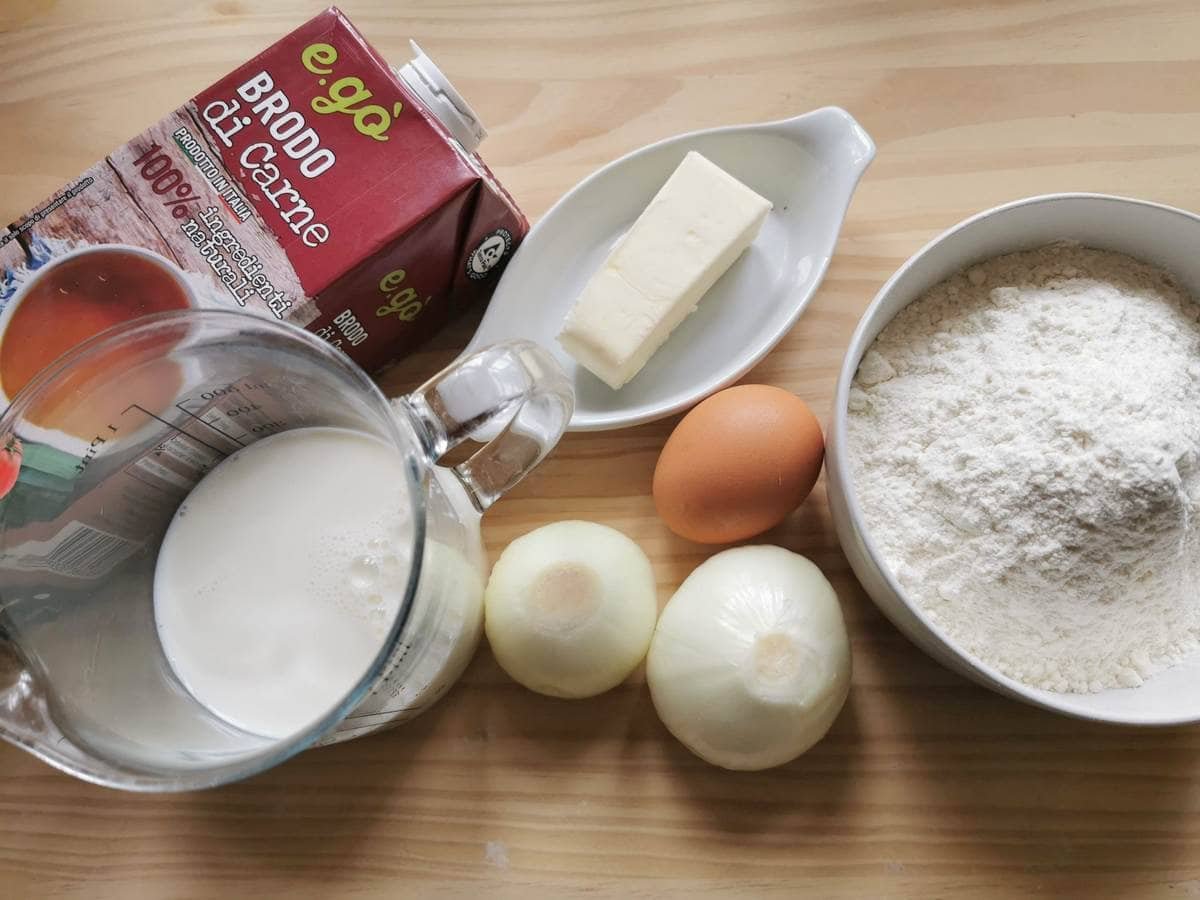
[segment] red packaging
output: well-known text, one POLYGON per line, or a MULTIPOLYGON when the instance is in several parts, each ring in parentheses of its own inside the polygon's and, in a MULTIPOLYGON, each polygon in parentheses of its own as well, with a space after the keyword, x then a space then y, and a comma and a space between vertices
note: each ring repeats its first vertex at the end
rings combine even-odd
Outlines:
POLYGON ((528 223, 477 155, 467 150, 336 8, 330 8, 275 44, 84 173, 79 180, 0 234, 0 386, 6 403, 36 371, 75 344, 111 324, 159 309, 187 306, 241 309, 304 326, 340 348, 369 371, 377 371, 417 346, 462 308, 488 298, 504 263, 528 230, 528 223), (124 278, 119 298, 114 293, 113 272, 124 278))

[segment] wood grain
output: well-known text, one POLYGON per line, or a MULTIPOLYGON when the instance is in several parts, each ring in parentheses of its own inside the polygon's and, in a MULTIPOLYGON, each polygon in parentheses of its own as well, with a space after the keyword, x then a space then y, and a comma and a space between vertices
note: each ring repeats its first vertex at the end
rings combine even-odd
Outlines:
MULTIPOLYGON (((770 773, 737 776, 707 767, 678 746, 657 722, 641 677, 596 700, 570 704, 537 697, 509 682, 484 650, 448 699, 410 727, 307 754, 246 783, 188 796, 129 796, 76 783, 14 748, 0 747, 0 896, 569 897, 1007 897, 1200 896, 1200 731, 1111 729, 1060 719, 984 692, 930 662, 881 618, 854 583, 832 533, 822 487, 770 540, 810 555, 832 578, 845 606, 856 660, 851 700, 828 738, 796 763, 770 773)), ((827 0, 512 2, 347 0, 346 11, 384 53, 400 61, 412 35, 437 59, 491 127, 484 155, 532 219, 592 168, 644 143, 696 127, 779 118, 832 102, 852 111, 878 142, 880 155, 859 189, 826 281, 800 324, 750 377, 796 390, 825 417, 841 352, 860 313, 884 279, 924 241, 971 212, 1023 195, 1062 190, 1105 190, 1200 209, 1200 10, 1195 3, 1141 0, 958 2, 827 0)), ((318 5, 278 0, 0 2, 0 213, 7 221, 311 14, 318 5)), ((652 555, 663 601, 706 552, 670 535, 655 518, 647 486, 670 421, 614 433, 570 436, 551 460, 485 518, 489 552, 540 523, 567 516, 592 518, 626 530, 652 555)), ((472 331, 464 321, 386 379, 397 392, 447 361, 472 331)))

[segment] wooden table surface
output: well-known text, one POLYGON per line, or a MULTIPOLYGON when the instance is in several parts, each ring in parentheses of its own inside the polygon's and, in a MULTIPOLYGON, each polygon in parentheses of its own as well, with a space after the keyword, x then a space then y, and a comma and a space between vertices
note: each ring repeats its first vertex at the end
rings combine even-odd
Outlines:
MULTIPOLYGON (((6 744, 0 750, 0 896, 158 897, 193 896, 387 897, 746 896, 878 897, 1200 895, 1200 729, 1137 731, 1071 722, 988 693, 926 659, 876 612, 847 570, 819 486, 805 506, 766 539, 811 556, 834 582, 844 605, 854 649, 853 693, 828 738, 794 764, 762 774, 731 774, 706 766, 673 741, 656 719, 641 675, 593 701, 557 702, 528 693, 504 677, 485 648, 446 701, 407 728, 307 754, 257 778, 221 789, 181 796, 133 796, 78 783, 6 744)), ((411 35, 444 67, 491 128, 483 154, 533 220, 581 176, 633 147, 692 128, 779 118, 831 103, 851 110, 880 148, 854 200, 829 274, 801 323, 748 379, 789 387, 826 416, 839 360, 856 319, 887 275, 934 234, 974 211, 1025 195, 1068 190, 1115 192, 1200 210, 1200 8, 1196 3, 1125 0, 940 3, 905 0, 513 2, 347 0, 346 11, 383 53, 402 61, 411 35)), ((320 8, 291 0, 0 1, 0 215, 11 218, 320 8)), ((590 517, 626 531, 652 555, 662 602, 708 551, 671 536, 656 518, 647 488, 671 420, 625 431, 568 436, 554 456, 484 519, 489 553, 543 521, 590 517)), ((396 392, 448 361, 473 328, 463 321, 387 380, 396 392)))

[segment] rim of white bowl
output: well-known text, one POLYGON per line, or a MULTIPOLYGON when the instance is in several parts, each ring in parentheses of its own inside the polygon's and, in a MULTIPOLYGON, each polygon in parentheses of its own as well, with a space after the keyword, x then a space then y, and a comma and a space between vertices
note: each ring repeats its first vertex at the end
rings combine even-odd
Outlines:
MULTIPOLYGON (((831 422, 833 454, 832 464, 839 470, 840 490, 849 516, 867 554, 893 595, 927 630, 939 646, 965 666, 981 675, 989 685, 1032 705, 1079 719, 1110 724, 1146 727, 1167 727, 1200 722, 1200 712, 1190 715, 1142 715, 1132 712, 1108 714, 1080 706, 1072 699, 1081 695, 1046 691, 1029 686, 1003 673, 963 649, 924 613, 900 585, 878 549, 863 515, 849 461, 847 446, 848 403, 850 387, 862 358, 875 336, 868 342, 864 337, 879 317, 879 311, 899 280, 921 260, 950 238, 977 225, 980 221, 1021 207, 1067 201, 1096 200, 1122 205, 1154 208, 1200 224, 1200 216, 1170 205, 1117 195, 1087 192, 1064 192, 1030 196, 995 206, 964 219, 935 236, 904 262, 881 287, 859 319, 846 350, 838 375, 831 422)), ((906 638, 912 641, 903 628, 893 622, 906 638)))

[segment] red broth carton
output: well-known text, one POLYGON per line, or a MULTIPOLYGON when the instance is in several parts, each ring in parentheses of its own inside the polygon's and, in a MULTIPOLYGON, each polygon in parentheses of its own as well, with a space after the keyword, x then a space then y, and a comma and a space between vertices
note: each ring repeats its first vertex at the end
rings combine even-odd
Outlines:
POLYGON ((487 299, 505 262, 527 231, 527 221, 473 150, 484 133, 467 106, 423 53, 399 71, 393 70, 336 8, 330 8, 224 78, 88 170, 69 186, 0 233, 0 409, 41 369, 66 350, 110 325, 156 311, 191 307, 239 309, 306 327, 373 372, 402 357, 463 308, 487 299))

